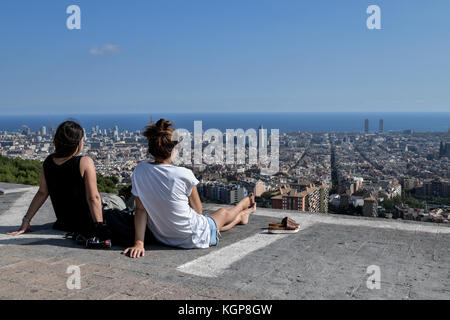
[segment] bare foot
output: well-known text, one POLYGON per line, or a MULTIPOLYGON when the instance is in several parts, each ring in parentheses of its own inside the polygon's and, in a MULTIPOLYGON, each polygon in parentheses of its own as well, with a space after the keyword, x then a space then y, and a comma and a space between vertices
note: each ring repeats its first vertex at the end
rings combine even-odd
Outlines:
POLYGON ((241 222, 240 220, 239 224, 244 225, 248 224, 250 214, 254 213, 256 210, 256 203, 254 203, 253 206, 247 209, 243 210, 243 212, 241 214, 241 222))
POLYGON ((255 202, 254 198, 254 194, 252 193, 250 193, 250 194, 242 199, 237 205, 240 209, 240 211, 242 211, 248 208, 252 207, 252 206, 255 202))

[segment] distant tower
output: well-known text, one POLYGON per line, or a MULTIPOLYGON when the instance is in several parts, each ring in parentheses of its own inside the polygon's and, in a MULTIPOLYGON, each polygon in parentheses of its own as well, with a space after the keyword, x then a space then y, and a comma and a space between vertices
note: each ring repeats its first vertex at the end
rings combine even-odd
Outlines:
POLYGON ((367 133, 369 132, 369 119, 365 119, 365 127, 364 132, 367 133))
POLYGON ((42 126, 40 131, 42 132, 40 132, 42 136, 45 136, 47 134, 47 130, 46 126, 42 126))
POLYGON ((382 133, 384 132, 384 121, 385 120, 381 119, 379 121, 379 132, 382 133))
POLYGON ((258 128, 257 137, 258 137, 257 146, 259 149, 260 145, 260 141, 262 142, 261 147, 264 148, 266 147, 266 138, 263 126, 261 124, 258 128))
POLYGON ((30 135, 31 132, 29 127, 25 125, 23 125, 21 131, 23 135, 30 135))

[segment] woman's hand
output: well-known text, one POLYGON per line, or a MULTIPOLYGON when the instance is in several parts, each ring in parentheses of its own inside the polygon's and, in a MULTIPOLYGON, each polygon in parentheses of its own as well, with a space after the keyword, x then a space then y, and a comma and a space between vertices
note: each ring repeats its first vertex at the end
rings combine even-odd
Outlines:
POLYGON ((19 230, 14 232, 10 232, 6 234, 9 235, 16 236, 29 232, 33 232, 33 231, 30 226, 30 223, 25 221, 24 221, 21 226, 19 230))
POLYGON ((135 197, 136 203, 136 208, 134 220, 135 224, 135 242, 134 246, 123 251, 122 254, 128 254, 130 258, 137 258, 145 256, 144 242, 147 220, 147 213, 142 203, 138 197, 135 197))
POLYGON ((48 198, 49 194, 47 185, 44 172, 44 169, 42 169, 40 175, 40 186, 31 203, 22 222, 22 224, 19 230, 14 232, 7 233, 7 235, 17 236, 29 232, 33 232, 30 226, 30 222, 33 217, 46 200, 48 198))
POLYGON ((145 251, 143 243, 141 241, 137 241, 133 247, 128 248, 121 253, 124 254, 128 254, 130 258, 137 258, 145 256, 145 251))

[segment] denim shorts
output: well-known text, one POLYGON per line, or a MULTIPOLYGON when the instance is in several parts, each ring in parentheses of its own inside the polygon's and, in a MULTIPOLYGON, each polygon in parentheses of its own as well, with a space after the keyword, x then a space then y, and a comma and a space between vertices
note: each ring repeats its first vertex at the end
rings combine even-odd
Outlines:
POLYGON ((218 234, 219 234, 218 230, 217 225, 214 219, 209 216, 205 217, 207 218, 210 228, 210 246, 217 246, 219 239, 218 234))

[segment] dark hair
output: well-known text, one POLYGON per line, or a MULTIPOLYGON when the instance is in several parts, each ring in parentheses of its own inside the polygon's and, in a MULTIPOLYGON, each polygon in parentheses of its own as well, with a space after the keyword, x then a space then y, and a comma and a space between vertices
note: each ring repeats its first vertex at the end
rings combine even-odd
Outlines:
POLYGON ((172 136, 174 129, 171 122, 164 119, 160 119, 157 123, 146 127, 143 134, 148 140, 148 150, 150 154, 154 156, 155 159, 164 160, 170 157, 174 148, 178 143, 178 141, 173 141, 172 136))
POLYGON ((56 131, 53 142, 55 149, 54 156, 61 158, 68 157, 74 154, 78 147, 80 142, 84 136, 84 132, 82 127, 77 123, 73 121, 65 121, 59 125, 56 131))

